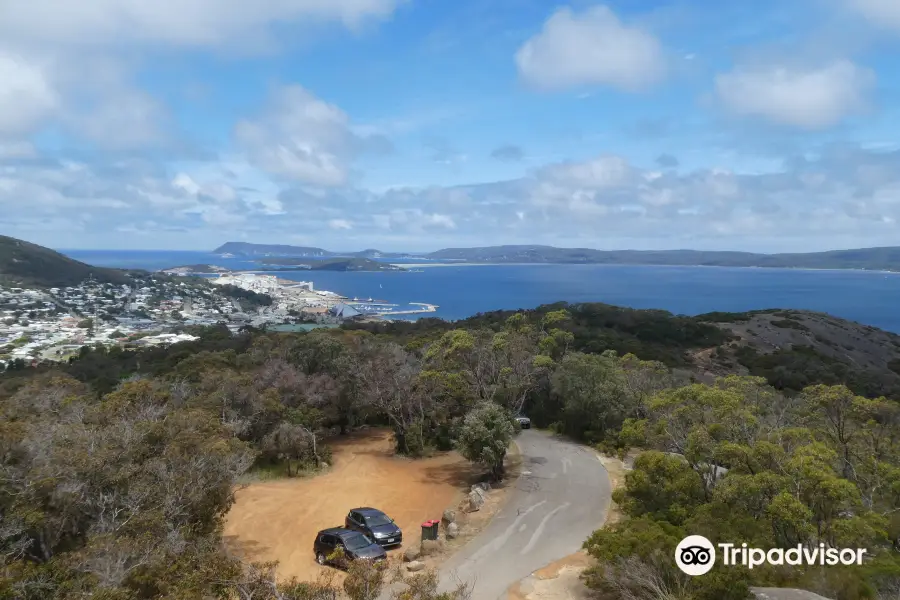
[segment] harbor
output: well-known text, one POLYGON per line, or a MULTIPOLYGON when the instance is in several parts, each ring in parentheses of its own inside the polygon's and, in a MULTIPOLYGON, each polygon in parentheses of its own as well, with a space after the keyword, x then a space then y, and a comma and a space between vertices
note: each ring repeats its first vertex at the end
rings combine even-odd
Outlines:
POLYGON ((383 302, 368 302, 350 301, 344 303, 363 313, 372 316, 382 316, 405 315, 433 313, 437 311, 439 305, 425 303, 413 302, 408 303, 409 306, 421 307, 417 308, 402 310, 393 310, 401 305, 383 302))
POLYGON ((418 302, 399 303, 373 297, 345 296, 335 292, 317 289, 312 281, 302 281, 287 279, 271 274, 230 272, 217 274, 209 278, 212 283, 218 285, 232 285, 247 290, 271 296, 275 306, 259 308, 269 319, 281 316, 287 323, 291 316, 319 320, 331 318, 340 321, 357 318, 389 319, 395 316, 404 316, 436 313, 439 307, 437 304, 418 302))

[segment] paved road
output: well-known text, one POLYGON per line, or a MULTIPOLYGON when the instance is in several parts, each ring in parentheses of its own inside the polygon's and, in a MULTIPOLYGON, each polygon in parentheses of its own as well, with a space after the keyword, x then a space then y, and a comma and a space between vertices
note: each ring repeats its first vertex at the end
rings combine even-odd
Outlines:
POLYGON ((608 477, 595 453, 589 449, 534 430, 525 430, 516 438, 523 458, 522 474, 511 491, 507 502, 487 527, 441 567, 442 591, 450 589, 461 580, 474 584, 472 600, 506 600, 505 593, 509 586, 548 564, 579 550, 587 536, 604 522, 610 503, 611 489, 608 477))

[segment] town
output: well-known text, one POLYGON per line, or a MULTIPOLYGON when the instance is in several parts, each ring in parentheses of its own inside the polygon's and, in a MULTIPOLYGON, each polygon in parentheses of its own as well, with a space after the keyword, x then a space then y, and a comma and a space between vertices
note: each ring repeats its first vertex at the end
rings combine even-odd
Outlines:
POLYGON ((225 323, 232 332, 248 326, 259 328, 275 324, 290 326, 297 323, 336 324, 347 318, 365 316, 342 302, 346 299, 332 292, 314 290, 311 282, 280 281, 276 276, 247 274, 221 276, 217 278, 179 277, 159 274, 133 278, 130 284, 103 283, 90 279, 76 286, 48 289, 0 286, 0 370, 16 365, 31 365, 41 361, 64 361, 78 354, 82 347, 100 345, 134 348, 175 343, 197 338, 186 331, 192 326, 206 326, 225 323))

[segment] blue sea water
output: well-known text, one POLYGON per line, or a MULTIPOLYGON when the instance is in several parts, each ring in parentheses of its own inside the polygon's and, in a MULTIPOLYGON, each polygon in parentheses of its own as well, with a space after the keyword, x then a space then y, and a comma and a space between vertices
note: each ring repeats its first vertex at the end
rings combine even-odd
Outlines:
MULTIPOLYGON (((716 311, 740 311, 769 308, 807 309, 821 311, 900 334, 900 274, 858 271, 743 268, 594 265, 499 265, 478 266, 425 267, 419 272, 322 272, 296 271, 278 273, 281 278, 313 281, 317 289, 328 290, 350 297, 383 299, 396 304, 419 302, 440 305, 436 313, 427 315, 453 320, 492 310, 526 308, 559 301, 578 302, 598 302, 643 309, 664 309, 676 314, 693 315, 716 311)), ((188 264, 209 263, 237 269, 253 269, 255 264, 244 259, 224 259, 209 253, 169 251, 100 251, 72 250, 63 252, 71 257, 93 265, 126 268, 159 269, 188 264)))

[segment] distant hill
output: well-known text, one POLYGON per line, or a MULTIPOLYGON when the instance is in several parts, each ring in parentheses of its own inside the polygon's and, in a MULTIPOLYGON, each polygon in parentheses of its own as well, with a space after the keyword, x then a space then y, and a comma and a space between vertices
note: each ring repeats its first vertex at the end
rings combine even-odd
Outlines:
POLYGON ((0 283, 11 286, 36 287, 45 288, 75 286, 92 277, 98 282, 119 284, 128 283, 130 279, 127 271, 92 266, 72 259, 48 248, 7 236, 0 236, 0 283))
POLYGON ((526 263, 657 265, 800 268, 845 269, 862 269, 900 271, 900 247, 890 247, 844 250, 810 253, 790 253, 770 254, 724 251, 671 250, 661 251, 639 251, 633 250, 605 251, 582 248, 559 248, 548 246, 526 246, 522 245, 473 248, 450 248, 427 254, 427 258, 435 260, 455 260, 469 262, 526 263))
POLYGON ((711 313, 693 318, 698 321, 713 323, 729 335, 731 342, 692 353, 691 360, 699 369, 710 374, 745 373, 764 377, 775 387, 796 391, 814 383, 844 383, 860 394, 872 397, 884 395, 900 400, 900 336, 874 327, 812 311, 774 309, 737 313, 711 313))
POLYGON ((388 323, 345 324, 344 328, 365 329, 374 333, 392 333, 403 344, 414 342, 417 336, 455 329, 487 328, 501 330, 513 314, 523 314, 536 326, 547 312, 565 309, 572 318, 560 326, 573 334, 570 350, 593 353, 613 350, 621 354, 632 353, 646 360, 659 360, 684 375, 706 383, 730 374, 751 375, 765 378, 772 386, 791 394, 818 383, 846 385, 858 394, 870 397, 884 396, 900 401, 900 335, 822 313, 804 310, 771 309, 739 313, 716 312, 692 317, 675 315, 666 311, 633 309, 598 303, 572 303, 560 302, 527 310, 502 310, 479 314, 457 322, 426 318, 388 323))
POLYGON ((640 251, 636 250, 604 251, 585 248, 562 248, 538 245, 513 245, 467 248, 448 248, 425 254, 388 253, 370 249, 359 252, 334 252, 322 248, 230 242, 216 249, 214 253, 251 257, 295 257, 328 258, 341 257, 401 259, 406 258, 419 258, 438 261, 455 261, 471 263, 508 263, 595 264, 744 267, 832 269, 858 269, 900 271, 900 247, 886 247, 828 251, 824 252, 767 254, 729 251, 668 250, 658 251, 640 251))
POLYGON ((298 257, 321 258, 341 257, 352 258, 403 258, 410 255, 402 253, 390 253, 382 252, 376 249, 370 249, 354 252, 337 252, 315 247, 311 247, 284 245, 258 244, 239 242, 227 242, 213 251, 214 254, 228 254, 245 257, 298 257))

